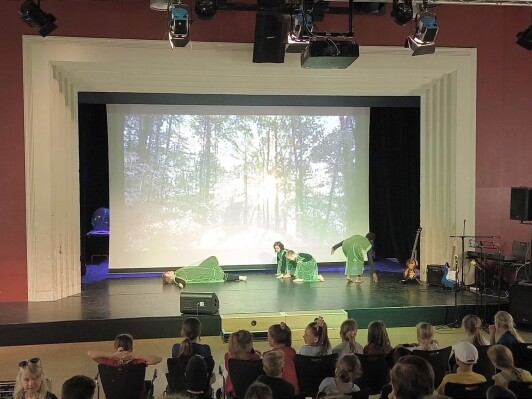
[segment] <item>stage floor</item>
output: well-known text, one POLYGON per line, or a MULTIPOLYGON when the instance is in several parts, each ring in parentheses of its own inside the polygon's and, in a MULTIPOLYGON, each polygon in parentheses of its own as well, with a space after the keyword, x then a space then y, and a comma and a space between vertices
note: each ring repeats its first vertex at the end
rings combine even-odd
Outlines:
MULTIPOLYGON (((276 312, 315 312, 317 316, 321 310, 344 310, 363 325, 369 320, 382 319, 390 326, 405 326, 423 319, 435 323, 453 321, 457 313, 462 317, 465 311, 488 315, 487 307, 500 306, 497 296, 484 296, 487 306, 483 307, 480 296, 468 291, 458 291, 456 297, 457 310, 455 310, 455 291, 418 283, 401 284, 402 266, 385 261, 377 264, 379 283, 372 283, 366 271, 363 284, 347 283, 342 268, 330 268, 319 271, 325 276, 325 282, 307 283, 295 283, 288 279, 275 279, 273 271, 247 272, 247 282, 231 282, 208 284, 189 284, 185 290, 189 292, 211 292, 216 294, 220 303, 219 311, 221 315, 240 313, 254 315, 276 312)), ((54 323, 65 331, 76 331, 72 323, 85 322, 85 328, 100 328, 114 322, 117 327, 126 320, 132 323, 141 321, 174 323, 172 335, 178 335, 175 331, 175 321, 182 317, 180 310, 180 290, 173 285, 164 285, 161 280, 160 273, 144 275, 124 275, 108 274, 105 262, 97 266, 88 266, 80 294, 52 302, 9 303, 0 305, 0 329, 8 333, 7 345, 17 341, 15 335, 33 327, 48 327, 54 323)), ((171 333, 152 331, 147 327, 140 334, 147 338, 163 337, 171 333)), ((64 337, 63 342, 75 342, 72 337, 64 337)), ((215 331, 220 325, 218 321, 211 326, 215 331)), ((132 324, 123 326, 130 331, 132 324)), ((101 338, 108 337, 102 333, 101 338)))

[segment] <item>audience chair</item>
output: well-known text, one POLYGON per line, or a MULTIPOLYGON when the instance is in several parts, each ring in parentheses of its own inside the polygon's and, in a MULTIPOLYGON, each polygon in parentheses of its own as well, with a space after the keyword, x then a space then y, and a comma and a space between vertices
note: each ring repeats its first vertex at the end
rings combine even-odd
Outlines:
POLYGON ((473 384, 469 384, 449 383, 449 382, 445 384, 445 395, 451 398, 456 399, 485 399, 487 389, 493 384, 493 380, 489 380, 483 383, 473 384))
POLYGON ((362 389, 370 388, 371 396, 380 393, 382 388, 390 381, 390 368, 385 355, 377 355, 379 356, 358 354, 356 355, 359 359, 362 367, 362 376, 354 382, 362 389))
POLYGON ((297 354, 294 360, 299 386, 299 392, 307 397, 317 397, 319 386, 325 377, 334 377, 336 365, 338 358, 338 353, 329 355, 321 356, 306 356, 297 354))
POLYGON ((228 371, 233 387, 235 393, 238 398, 244 398, 246 392, 249 386, 261 375, 265 374, 263 369, 262 360, 252 360, 230 359, 228 361, 228 371))
POLYGON ((106 399, 140 399, 148 396, 145 387, 145 380, 146 364, 139 364, 114 366, 99 364, 98 367, 101 384, 103 388, 106 399))
POLYGON ((435 377, 434 385, 437 387, 439 386, 445 375, 449 370, 449 359, 452 351, 452 347, 451 346, 444 348, 430 351, 416 350, 412 351, 412 354, 423 358, 427 360, 432 366, 434 371, 435 377))
POLYGON ((492 379, 496 372, 496 370, 488 356, 487 352, 491 345, 485 345, 476 347, 478 352, 478 358, 477 362, 473 367, 473 371, 477 373, 482 374, 488 381, 492 379))
POLYGON ((371 393, 371 390, 368 388, 364 388, 366 389, 361 389, 360 391, 354 392, 351 394, 351 398, 354 399, 368 399, 371 393))
POLYGON ((515 367, 522 368, 527 370, 532 373, 532 343, 516 343, 509 346, 514 358, 514 363, 515 367))
POLYGON ((166 394, 172 394, 177 393, 186 389, 185 371, 189 358, 167 358, 167 367, 168 371, 166 374, 167 385, 166 394))
POLYGON ((14 394, 15 381, 0 381, 0 399, 12 399, 14 394))
POLYGON ((528 398, 526 399, 532 398, 532 383, 528 382, 527 382, 510 381, 508 385, 508 389, 512 391, 517 397, 517 399, 523 399, 528 398))

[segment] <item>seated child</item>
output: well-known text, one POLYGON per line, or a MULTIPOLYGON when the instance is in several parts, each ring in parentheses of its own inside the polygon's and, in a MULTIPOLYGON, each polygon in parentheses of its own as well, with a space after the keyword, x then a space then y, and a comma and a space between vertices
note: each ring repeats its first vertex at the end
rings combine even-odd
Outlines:
POLYGON ((497 344, 490 347, 487 352, 488 356, 495 368, 501 370, 499 373, 493 376, 494 384, 507 388, 510 381, 532 382, 532 376, 529 371, 514 367, 514 364, 512 352, 505 346, 497 344))
MULTIPOLYGON (((296 352, 292 346, 292 337, 290 328, 283 322, 279 324, 275 324, 269 327, 268 332, 268 342, 273 351, 276 351, 284 353, 284 365, 282 378, 292 384, 295 389, 295 395, 299 394, 298 381, 294 361, 296 354, 296 352)), ((271 351, 263 352, 263 356, 270 352, 271 351)))
POLYGON ((234 390, 229 371, 229 359, 255 360, 259 360, 261 356, 260 352, 254 350, 253 345, 253 338, 251 333, 246 330, 239 330, 239 331, 232 333, 229 338, 228 352, 224 354, 225 367, 227 372, 226 383, 226 393, 230 395, 235 396, 234 390))
POLYGON ((335 371, 335 377, 327 377, 320 384, 318 392, 327 394, 331 393, 348 394, 359 391, 361 389, 353 382, 362 375, 361 363, 356 355, 351 353, 342 356, 338 359, 335 371))
POLYGON ((284 353, 276 351, 270 351, 264 355, 262 361, 265 374, 258 377, 257 381, 265 384, 270 387, 274 399, 289 397, 294 396, 295 392, 295 387, 290 383, 284 380, 282 377, 284 365, 284 353))
POLYGON ((363 349, 362 345, 356 342, 356 337, 358 329, 357 323, 354 319, 349 319, 344 321, 341 325, 340 330, 340 335, 342 343, 332 349, 332 353, 338 353, 340 356, 345 354, 354 353, 363 354, 363 349))
POLYGON ((315 321, 308 324, 305 330, 304 336, 303 336, 305 344, 300 350, 300 355, 311 356, 322 356, 332 354, 332 348, 328 337, 327 326, 322 317, 318 317, 315 321))

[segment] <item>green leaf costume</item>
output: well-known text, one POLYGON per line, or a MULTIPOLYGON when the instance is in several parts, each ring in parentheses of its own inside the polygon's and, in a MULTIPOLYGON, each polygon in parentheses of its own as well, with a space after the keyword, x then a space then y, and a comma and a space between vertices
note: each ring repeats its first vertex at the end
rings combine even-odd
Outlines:
POLYGON ((286 249, 282 249, 276 254, 277 256, 277 274, 285 274, 287 271, 287 263, 286 254, 287 250, 286 249))
POLYGON ((174 282, 177 284, 175 279, 179 278, 184 280, 187 284, 198 283, 215 283, 224 282, 227 278, 226 274, 220 266, 218 260, 214 255, 202 261, 198 266, 186 266, 176 270, 174 282))
POLYGON ((342 243, 342 250, 346 258, 346 262, 345 275, 352 276, 362 275, 364 270, 364 261, 368 259, 368 251, 370 251, 372 247, 371 242, 366 237, 359 235, 355 235, 346 239, 342 243))
POLYGON ((319 281, 318 276, 318 268, 316 260, 310 254, 304 253, 298 253, 296 261, 290 261, 291 266, 292 264, 292 269, 295 268, 295 275, 296 279, 300 279, 306 282, 312 282, 319 281))

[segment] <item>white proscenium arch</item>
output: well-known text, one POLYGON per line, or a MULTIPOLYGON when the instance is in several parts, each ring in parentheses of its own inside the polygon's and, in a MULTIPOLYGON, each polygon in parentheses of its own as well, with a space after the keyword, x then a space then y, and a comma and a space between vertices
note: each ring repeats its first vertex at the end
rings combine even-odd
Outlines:
POLYGON ((449 259, 451 243, 448 236, 461 233, 463 220, 468 220, 468 233, 475 230, 476 69, 476 49, 438 48, 435 54, 412 58, 409 49, 393 47, 361 47, 359 60, 345 70, 301 69, 299 54, 287 54, 284 64, 252 64, 252 44, 216 43, 191 43, 188 47, 170 50, 167 42, 156 41, 27 36, 23 38, 24 56, 24 100, 27 232, 28 295, 30 301, 56 300, 81 291, 80 273, 79 176, 77 98, 78 92, 108 92, 328 96, 421 96, 421 224, 423 228, 421 239, 421 269, 423 280, 427 264, 441 264, 449 259))

